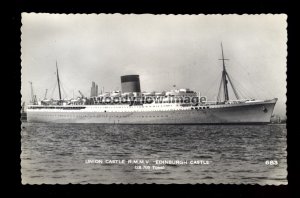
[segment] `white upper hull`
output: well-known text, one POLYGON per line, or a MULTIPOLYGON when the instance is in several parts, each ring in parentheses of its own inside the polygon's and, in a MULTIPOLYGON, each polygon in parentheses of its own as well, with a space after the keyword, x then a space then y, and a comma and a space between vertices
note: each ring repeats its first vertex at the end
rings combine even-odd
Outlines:
POLYGON ((62 106, 53 106, 53 108, 36 108, 27 110, 27 120, 30 122, 46 122, 69 123, 101 123, 124 124, 227 124, 231 123, 235 124, 248 123, 269 123, 277 99, 272 99, 274 100, 256 101, 243 103, 216 105, 194 106, 183 107, 179 104, 175 103, 149 104, 129 106, 130 105, 101 105, 67 106, 68 110, 62 106), (83 107, 81 109, 72 109, 72 107, 77 108, 83 107))

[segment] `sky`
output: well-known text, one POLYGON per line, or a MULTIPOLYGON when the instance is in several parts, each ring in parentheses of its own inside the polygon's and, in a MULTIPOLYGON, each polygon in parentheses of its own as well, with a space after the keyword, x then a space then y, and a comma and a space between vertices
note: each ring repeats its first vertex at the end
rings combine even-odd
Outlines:
MULTIPOLYGON (((130 14, 126 15, 118 14, 50 14, 22 13, 21 57, 22 61, 21 89, 22 99, 27 105, 31 97, 30 80, 33 84, 33 89, 38 99, 43 99, 47 88, 47 98, 58 98, 58 91, 56 79, 56 61, 58 66, 62 89, 63 98, 69 98, 79 96, 78 89, 86 96, 90 96, 90 88, 93 81, 106 91, 121 90, 120 75, 140 74, 141 91, 161 91, 173 89, 173 84, 178 88, 189 88, 212 100, 216 100, 222 71, 221 52, 221 42, 223 45, 225 58, 229 59, 226 63, 226 68, 237 90, 243 98, 269 99, 278 98, 274 113, 285 117, 286 111, 286 81, 287 31, 286 15, 280 14, 252 15, 158 15, 144 14, 140 15, 130 14)), ((231 99, 235 99, 233 92, 229 87, 229 95, 231 99)))

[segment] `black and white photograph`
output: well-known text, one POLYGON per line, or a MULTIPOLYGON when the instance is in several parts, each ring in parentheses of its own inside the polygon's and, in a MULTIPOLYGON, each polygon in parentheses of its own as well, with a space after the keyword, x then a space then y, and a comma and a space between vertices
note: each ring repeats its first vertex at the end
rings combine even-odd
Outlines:
POLYGON ((286 125, 287 18, 287 14, 207 14, 168 15, 164 14, 69 14, 27 13, 23 12, 21 22, 21 121, 21 184, 200 184, 236 184, 287 185, 287 132, 286 125))

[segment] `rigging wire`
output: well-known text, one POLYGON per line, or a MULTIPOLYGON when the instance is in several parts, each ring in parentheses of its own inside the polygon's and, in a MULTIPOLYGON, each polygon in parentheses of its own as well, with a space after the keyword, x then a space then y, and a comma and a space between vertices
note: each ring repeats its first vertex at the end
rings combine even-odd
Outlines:
POLYGON ((241 95, 244 99, 246 95, 246 99, 248 96, 248 95, 246 91, 247 90, 243 88, 240 83, 237 83, 239 82, 234 79, 236 78, 233 78, 230 74, 230 77, 231 81, 235 84, 236 88, 236 90, 240 96, 241 95))
MULTIPOLYGON (((261 83, 257 82, 259 81, 254 80, 251 78, 250 77, 249 72, 248 75, 244 75, 245 79, 246 77, 248 81, 252 83, 251 84, 254 88, 257 95, 257 92, 260 92, 258 93, 259 95, 257 96, 262 97, 267 97, 271 95, 272 95, 269 91, 269 90, 264 88, 261 83)), ((243 71, 247 71, 249 67, 246 62, 246 64, 239 64, 239 67, 241 67, 243 71), (248 66, 245 66, 246 65, 248 66)), ((260 72, 260 67, 257 68, 258 72, 260 72)), ((244 72, 240 73, 239 74, 239 75, 244 74, 246 73, 244 72)))
POLYGON ((230 77, 228 73, 226 71, 226 74, 227 76, 232 89, 237 100, 239 100, 239 98, 240 98, 234 85, 233 82, 232 82, 230 77))
POLYGON ((50 98, 53 99, 54 92, 57 86, 57 81, 55 81, 55 84, 52 89, 51 93, 50 98))
POLYGON ((249 91, 249 90, 245 88, 242 84, 238 83, 235 83, 238 81, 234 79, 236 78, 232 78, 231 76, 232 81, 236 84, 234 85, 237 85, 238 89, 237 89, 241 94, 241 96, 242 94, 244 98, 249 98, 253 97, 252 91, 250 94, 249 91))
POLYGON ((64 97, 62 98, 67 98, 68 96, 66 92, 62 83, 61 82, 61 87, 63 91, 64 97))
MULTIPOLYGON (((219 87, 218 91, 217 100, 219 103, 221 100, 221 94, 222 96, 221 91, 223 93, 222 90, 223 85, 222 87, 223 83, 223 79, 221 78, 219 87)), ((223 94, 223 95, 224 95, 225 94, 223 94)))
MULTIPOLYGON (((244 74, 246 73, 244 72, 239 72, 239 74, 237 75, 241 76, 242 75, 242 78, 246 79, 247 81, 251 82, 251 86, 254 88, 255 92, 255 94, 251 94, 251 95, 256 97, 257 99, 258 95, 260 97, 266 97, 266 91, 268 95, 273 95, 269 93, 268 90, 263 88, 258 82, 254 80, 249 78, 249 75, 243 75, 244 74)), ((236 71, 232 70, 234 71, 231 72, 236 74, 236 71)), ((250 90, 248 89, 247 89, 248 91, 250 90)), ((241 84, 240 82, 239 84, 241 84)))
POLYGON ((215 87, 216 84, 219 84, 217 83, 219 79, 221 74, 218 75, 216 75, 215 79, 212 81, 211 82, 209 86, 207 86, 206 90, 203 92, 207 94, 207 96, 209 96, 212 90, 215 90, 211 88, 214 87, 215 87))

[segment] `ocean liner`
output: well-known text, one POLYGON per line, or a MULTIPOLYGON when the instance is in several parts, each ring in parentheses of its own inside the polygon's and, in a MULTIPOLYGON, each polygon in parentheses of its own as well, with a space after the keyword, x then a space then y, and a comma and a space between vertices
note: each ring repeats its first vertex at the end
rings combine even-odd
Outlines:
POLYGON ((74 123, 92 123, 115 124, 264 124, 269 123, 277 100, 277 98, 267 100, 247 99, 241 99, 233 84, 231 79, 226 70, 224 54, 222 45, 221 44, 222 54, 222 77, 220 82, 218 96, 216 101, 208 101, 198 93, 189 89, 176 89, 166 92, 142 92, 140 85, 139 75, 131 75, 121 76, 121 91, 105 92, 98 94, 98 86, 93 82, 90 97, 86 97, 79 91, 81 97, 66 100, 61 98, 61 90, 58 69, 56 64, 59 99, 55 100, 43 100, 37 101, 36 97, 32 96, 31 104, 27 106, 27 122, 34 122, 74 123), (229 99, 228 84, 230 84, 236 99, 232 100, 229 99))

